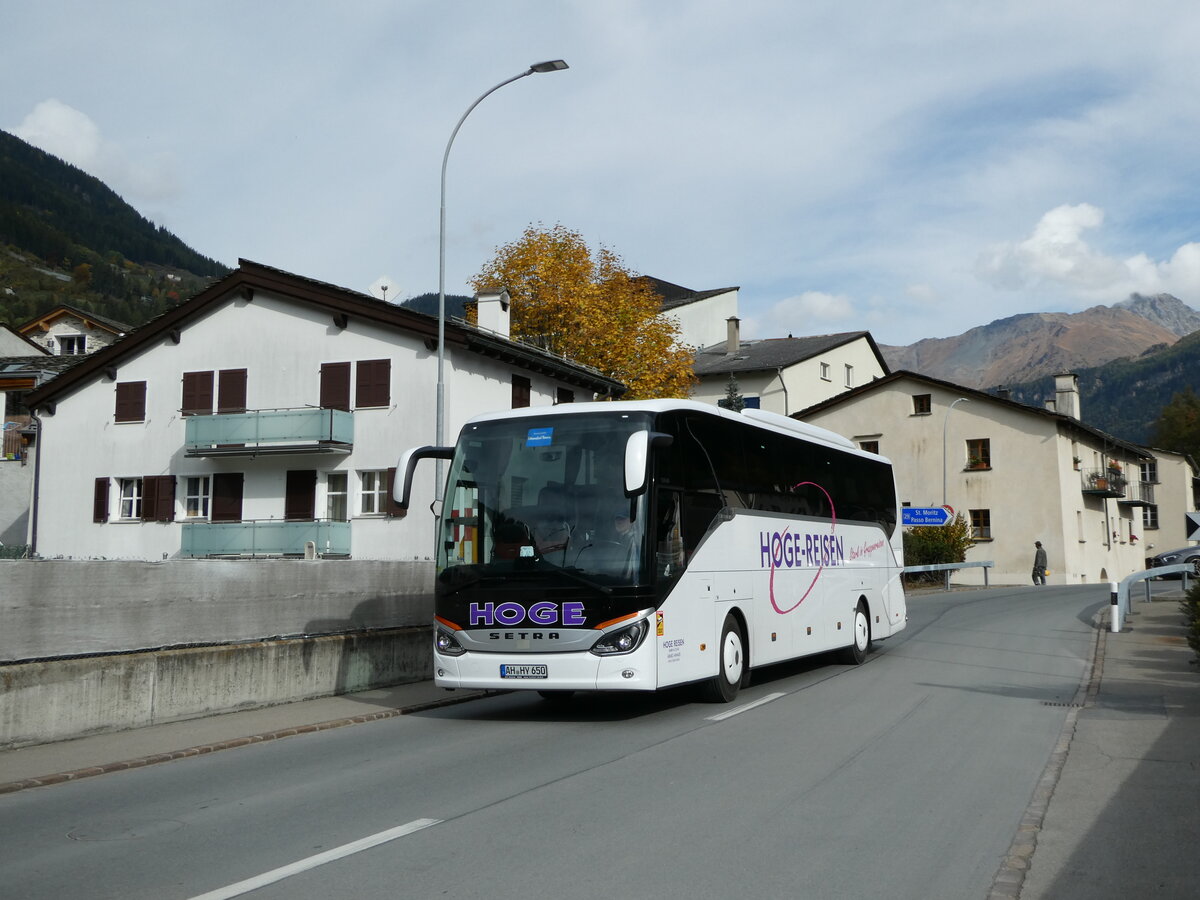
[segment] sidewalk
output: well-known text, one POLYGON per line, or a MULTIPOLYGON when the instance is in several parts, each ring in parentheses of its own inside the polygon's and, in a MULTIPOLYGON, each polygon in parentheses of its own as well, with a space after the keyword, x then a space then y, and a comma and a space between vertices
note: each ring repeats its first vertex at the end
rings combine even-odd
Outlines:
POLYGON ((1122 633, 1111 634, 1106 613, 1091 680, 1081 708, 1071 710, 1060 746, 1063 750, 1056 778, 1043 778, 1048 791, 1042 803, 1036 793, 1013 848, 1024 845, 1032 855, 1007 860, 1011 881, 999 878, 991 896, 1041 900, 1063 900, 1136 897, 1195 898, 1200 884, 1200 689, 1200 675, 1185 636, 1180 591, 1152 602, 1135 601, 1122 633))
POLYGON ((465 702, 485 695, 487 691, 448 691, 437 687, 430 680, 352 694, 316 699, 141 728, 16 749, 0 751, 0 794, 208 753, 253 743, 397 716, 430 708, 465 702))

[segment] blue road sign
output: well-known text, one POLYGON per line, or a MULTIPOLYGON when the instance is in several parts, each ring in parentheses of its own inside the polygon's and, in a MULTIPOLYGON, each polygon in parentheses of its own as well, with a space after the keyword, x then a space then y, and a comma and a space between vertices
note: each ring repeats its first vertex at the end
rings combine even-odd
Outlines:
POLYGON ((902 507, 902 526, 946 526, 952 518, 952 511, 946 507, 925 508, 909 507, 902 507))

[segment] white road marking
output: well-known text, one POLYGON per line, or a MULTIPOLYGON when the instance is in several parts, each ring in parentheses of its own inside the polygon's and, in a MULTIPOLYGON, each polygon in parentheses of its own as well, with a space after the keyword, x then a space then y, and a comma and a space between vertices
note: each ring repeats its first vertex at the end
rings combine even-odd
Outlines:
POLYGON ((760 699, 722 713, 721 713, 706 718, 710 721, 722 721, 770 702, 786 695, 783 691, 767 695, 760 699))
POLYGON ((440 823, 439 819, 418 819, 400 826, 395 827, 273 870, 235 884, 196 896, 190 900, 226 900, 246 894, 264 886, 280 881, 297 874, 366 850, 440 823))

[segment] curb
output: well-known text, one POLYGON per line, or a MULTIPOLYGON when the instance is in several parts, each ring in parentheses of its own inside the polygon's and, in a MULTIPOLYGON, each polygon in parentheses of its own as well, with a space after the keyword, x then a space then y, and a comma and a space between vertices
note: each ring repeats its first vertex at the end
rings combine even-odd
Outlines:
POLYGON ((0 795, 19 792, 30 788, 48 786, 114 772, 143 767, 289 737, 382 720, 433 709, 461 704, 485 697, 506 693, 499 691, 478 691, 454 697, 429 701, 311 724, 289 727, 267 732, 126 760, 65 772, 51 774, 0 784, 0 795))

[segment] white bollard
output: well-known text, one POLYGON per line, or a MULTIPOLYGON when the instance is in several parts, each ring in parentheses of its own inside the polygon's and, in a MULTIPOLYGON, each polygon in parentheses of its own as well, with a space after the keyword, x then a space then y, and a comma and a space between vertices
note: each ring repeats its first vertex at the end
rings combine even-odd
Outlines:
POLYGON ((1119 633, 1121 630, 1122 611, 1119 604, 1119 585, 1115 582, 1110 582, 1110 607, 1111 633, 1119 633))

